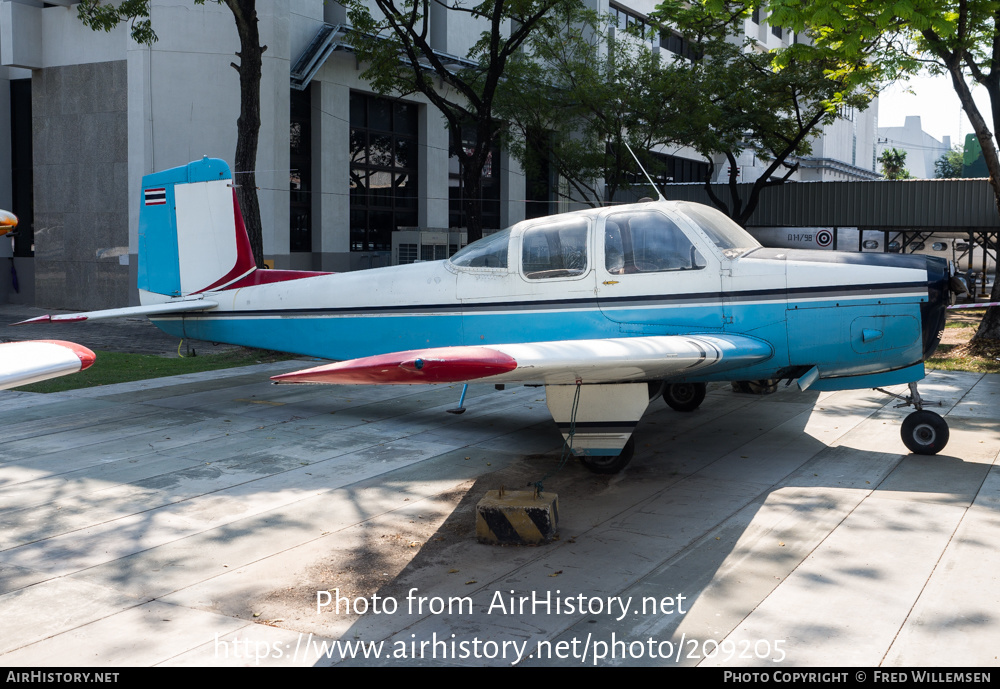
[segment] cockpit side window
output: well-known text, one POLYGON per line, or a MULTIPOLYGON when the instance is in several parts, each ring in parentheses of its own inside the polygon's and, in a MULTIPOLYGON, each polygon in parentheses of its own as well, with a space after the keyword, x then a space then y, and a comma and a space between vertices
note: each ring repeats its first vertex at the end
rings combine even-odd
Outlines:
POLYGON ((706 263, 701 254, 680 228, 664 215, 655 211, 636 211, 625 213, 616 213, 608 217, 605 227, 605 265, 608 272, 615 275, 686 270, 698 270, 706 267, 706 263))
POLYGON ((575 218, 534 226, 526 230, 522 238, 522 267, 526 278, 532 280, 571 277, 584 274, 588 269, 588 221, 584 218, 575 218))

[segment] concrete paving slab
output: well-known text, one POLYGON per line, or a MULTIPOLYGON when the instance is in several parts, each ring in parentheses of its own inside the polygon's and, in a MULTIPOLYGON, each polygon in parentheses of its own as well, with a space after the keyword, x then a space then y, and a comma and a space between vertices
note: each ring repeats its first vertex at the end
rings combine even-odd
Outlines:
MULTIPOLYGON (((965 512, 961 507, 911 501, 902 510, 898 501, 871 497, 864 501, 765 599, 721 643, 751 649, 763 640, 769 652, 754 653, 752 658, 712 659, 708 665, 772 667, 779 656, 783 666, 876 666, 881 663, 965 512), (786 655, 775 653, 779 640, 786 655)), ((985 665, 986 657, 977 661, 965 655, 966 664, 985 665)))
MULTIPOLYGON (((78 628, 136 606, 143 602, 113 589, 80 581, 62 579, 26 586, 0 595, 0 610, 3 610, 4 624, 0 629, 0 655, 5 666, 22 664, 11 651, 31 648, 39 642, 56 637, 62 632, 78 628)), ((56 649, 40 656, 38 665, 70 665, 56 649)))
POLYGON ((0 461, 4 462, 69 449, 76 449, 100 442, 117 439, 136 437, 149 432, 202 420, 204 415, 193 411, 179 410, 166 414, 152 406, 128 404, 109 409, 105 408, 58 418, 55 423, 45 427, 45 420, 16 425, 12 432, 11 440, 0 447, 0 461))
POLYGON ((993 465, 973 505, 967 512, 883 661, 886 666, 916 666, 931 661, 935 665, 952 667, 969 665, 971 660, 985 666, 1000 667, 1000 649, 997 642, 1000 628, 1000 551, 989 537, 1000 525, 1000 467, 993 465))
POLYGON ((0 633, 0 663, 11 664, 256 665, 260 649, 269 652, 260 665, 744 664, 767 664, 780 650, 784 665, 994 664, 1000 631, 993 545, 1000 534, 1000 445, 993 400, 1000 391, 1000 376, 936 372, 920 388, 925 397, 942 399, 953 441, 937 459, 909 456, 898 437, 898 425, 907 412, 872 390, 801 394, 788 388, 766 397, 733 394, 726 385, 712 385, 703 408, 683 415, 654 402, 638 428, 636 458, 619 476, 593 476, 574 460, 560 468, 559 440, 537 389, 471 386, 464 416, 443 413, 458 402, 459 386, 390 388, 270 386, 268 372, 301 368, 303 362, 283 362, 234 372, 213 372, 55 396, 0 393, 0 410, 25 402, 16 452, 1 455, 0 483, 0 612, 32 621, 0 633), (543 548, 495 548, 473 542, 476 497, 502 484, 516 489, 550 474, 544 485, 560 495, 561 539, 543 548), (353 600, 391 599, 400 605, 395 614, 317 612, 317 593, 332 589, 348 592, 353 600), (628 642, 626 657, 610 658, 612 639, 628 642), (752 655, 722 659, 712 644, 752 655), (437 611, 435 601, 470 607, 437 611), (405 609, 412 591, 422 608, 405 609))
POLYGON ((27 667, 36 667, 55 664, 62 666, 124 667, 153 665, 184 654, 203 644, 192 638, 190 630, 195 629, 212 639, 232 634, 247 626, 246 622, 229 617, 153 601, 77 627, 65 633, 19 649, 3 656, 5 663, 27 667))

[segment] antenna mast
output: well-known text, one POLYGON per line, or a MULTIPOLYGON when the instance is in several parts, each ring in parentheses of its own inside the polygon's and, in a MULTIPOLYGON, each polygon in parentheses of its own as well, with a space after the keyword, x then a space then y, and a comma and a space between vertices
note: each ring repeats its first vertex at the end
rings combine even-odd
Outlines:
POLYGON ((645 169, 625 139, 623 137, 622 141, 632 156, 650 184, 656 192, 658 196, 658 201, 665 201, 665 198, 657 186, 655 185, 645 169))

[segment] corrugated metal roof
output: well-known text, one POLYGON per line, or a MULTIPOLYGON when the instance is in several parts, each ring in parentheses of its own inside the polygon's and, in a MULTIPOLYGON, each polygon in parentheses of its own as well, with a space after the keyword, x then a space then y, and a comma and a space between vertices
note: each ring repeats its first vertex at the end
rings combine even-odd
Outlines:
MULTIPOLYGON (((763 189, 758 206, 748 222, 748 227, 869 227, 883 229, 967 229, 1000 230, 1000 216, 993 191, 987 179, 955 179, 951 180, 928 180, 837 182, 794 182, 763 189)), ((662 191, 666 199, 692 201, 712 205, 708 195, 701 184, 665 185, 662 191)), ((729 199, 729 185, 716 184, 712 186, 715 194, 728 203, 729 199)), ((740 184, 739 191, 741 198, 748 198, 751 184, 740 184)))

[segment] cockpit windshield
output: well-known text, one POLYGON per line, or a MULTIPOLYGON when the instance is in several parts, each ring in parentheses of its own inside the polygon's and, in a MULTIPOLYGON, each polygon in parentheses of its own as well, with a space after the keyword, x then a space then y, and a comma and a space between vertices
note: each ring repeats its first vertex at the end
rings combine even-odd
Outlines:
POLYGON ((677 202, 677 209, 697 225, 723 252, 729 258, 734 258, 762 246, 754 237, 723 213, 718 210, 705 205, 686 202, 677 202))
POLYGON ((508 250, 511 228, 507 228, 470 244, 453 255, 450 260, 454 266, 464 267, 508 268, 508 250))

